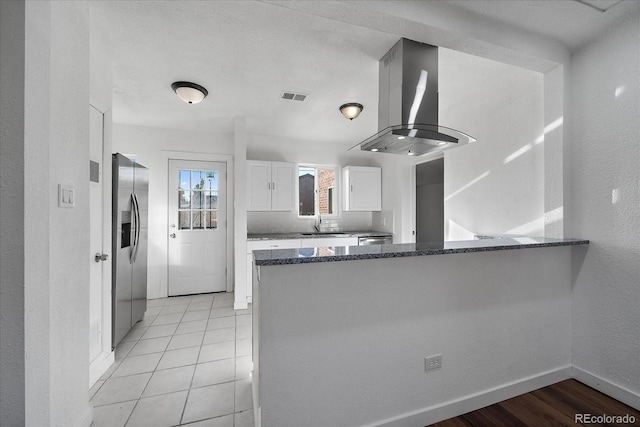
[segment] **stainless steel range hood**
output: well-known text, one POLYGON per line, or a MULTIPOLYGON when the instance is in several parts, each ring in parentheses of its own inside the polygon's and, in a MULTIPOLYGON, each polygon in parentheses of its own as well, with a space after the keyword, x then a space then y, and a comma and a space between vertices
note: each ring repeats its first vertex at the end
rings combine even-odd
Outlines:
POLYGON ((440 152, 476 141, 476 139, 462 132, 438 125, 438 48, 433 46, 401 38, 379 62, 379 82, 378 133, 351 148, 359 147, 363 150, 377 152, 419 156, 425 154, 440 152))

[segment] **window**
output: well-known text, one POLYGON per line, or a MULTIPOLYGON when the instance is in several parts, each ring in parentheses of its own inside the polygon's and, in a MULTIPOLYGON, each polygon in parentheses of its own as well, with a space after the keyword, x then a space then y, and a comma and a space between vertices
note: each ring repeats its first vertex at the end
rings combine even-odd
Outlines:
POLYGON ((218 171, 188 170, 179 170, 178 206, 179 230, 194 230, 217 229, 218 189, 218 171))
POLYGON ((314 217, 319 215, 322 217, 329 218, 338 216, 338 192, 337 194, 339 171, 338 166, 298 165, 298 214, 302 217, 314 217))

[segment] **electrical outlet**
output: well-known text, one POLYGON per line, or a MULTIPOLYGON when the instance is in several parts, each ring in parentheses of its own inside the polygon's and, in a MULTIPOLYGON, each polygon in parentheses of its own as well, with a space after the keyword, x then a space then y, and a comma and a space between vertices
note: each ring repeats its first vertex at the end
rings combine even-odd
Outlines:
POLYGON ((425 371, 429 371, 435 369, 440 369, 442 366, 442 356, 443 355, 439 354, 437 355, 425 357, 425 371))

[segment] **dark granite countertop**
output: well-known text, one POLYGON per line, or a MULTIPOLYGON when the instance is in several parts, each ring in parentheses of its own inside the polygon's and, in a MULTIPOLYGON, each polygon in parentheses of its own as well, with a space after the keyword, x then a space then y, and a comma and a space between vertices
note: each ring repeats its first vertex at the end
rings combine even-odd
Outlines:
POLYGON ((375 231, 367 230, 369 231, 349 231, 305 232, 277 233, 251 233, 247 234, 247 240, 269 240, 292 239, 323 238, 359 237, 370 236, 392 236, 392 233, 375 231))
POLYGON ((320 248, 311 248, 264 250, 254 251, 254 263, 259 266, 298 264, 317 262, 329 262, 370 259, 433 255, 520 249, 578 245, 589 245, 589 240, 571 239, 560 239, 511 236, 487 239, 460 241, 450 241, 442 243, 419 243, 378 245, 320 248))

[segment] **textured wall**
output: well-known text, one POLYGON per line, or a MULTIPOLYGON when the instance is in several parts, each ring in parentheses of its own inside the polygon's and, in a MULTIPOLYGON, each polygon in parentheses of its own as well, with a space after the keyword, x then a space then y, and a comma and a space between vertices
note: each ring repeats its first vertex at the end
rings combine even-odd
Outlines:
POLYGON ((432 409, 439 405, 448 405, 451 410, 465 412, 463 400, 522 382, 529 385, 550 372, 569 374, 571 355, 571 248, 540 248, 492 252, 260 267, 259 295, 253 297, 260 320, 259 375, 263 425, 284 427, 305 425, 340 426, 370 425, 392 417, 405 417, 425 411, 424 416, 404 425, 426 425, 436 421, 432 409), (442 354, 443 369, 424 372, 424 356, 442 354))
POLYGON ((540 140, 544 126, 543 77, 540 73, 446 49, 441 49, 439 81, 440 95, 440 125, 458 129, 477 138, 478 142, 445 152, 444 196, 445 200, 445 240, 471 239, 473 234, 519 234, 539 236, 544 235, 544 149, 540 140))
MULTIPOLYGON (((50 425, 79 425, 90 421, 91 409, 88 403, 89 374, 88 370, 89 278, 89 265, 91 261, 88 236, 89 232, 89 177, 87 164, 89 157, 89 100, 90 96, 89 37, 89 16, 87 2, 53 1, 51 5, 50 28, 50 57, 34 59, 33 67, 38 67, 38 61, 49 61, 48 99, 50 110, 48 177, 44 186, 49 198, 44 200, 30 200, 25 209, 28 223, 40 221, 39 208, 44 201, 48 206, 49 225, 47 243, 49 250, 49 282, 27 282, 27 286, 37 289, 48 287, 49 299, 49 350, 50 384, 50 425), (76 204, 73 209, 58 208, 58 184, 72 185, 75 189, 76 204)), ((44 183, 38 174, 41 164, 30 165, 25 183, 29 189, 44 183)), ((27 244, 42 245, 42 236, 27 235, 27 244)), ((27 256, 31 263, 39 264, 38 258, 27 256)), ((34 331, 39 325, 30 323, 29 330, 34 331)), ((33 4, 33 14, 39 8, 40 4, 33 4)), ((29 144, 42 144, 34 138, 29 144)))
POLYGON ((11 231, 9 236, 2 235, 2 262, 10 261, 12 269, 2 269, 2 365, 11 364, 12 376, 8 383, 2 377, 2 425, 67 425, 88 426, 91 422, 91 409, 88 404, 88 368, 89 248, 87 239, 89 219, 88 180, 89 29, 87 4, 83 2, 2 2, 2 88, 2 139, 3 145, 2 188, 11 191, 8 198, 2 197, 2 230, 11 231), (69 210, 57 207, 58 184, 71 185, 76 191, 75 207, 69 210), (13 66, 12 92, 5 92, 5 67, 13 66), (5 325, 11 326, 10 351, 6 352, 5 325), (11 259, 5 258, 4 247, 11 243, 11 259), (24 320, 24 330, 20 333, 14 326, 24 320), (4 42, 9 42, 12 48, 5 50, 4 42), (10 280, 12 285, 5 287, 4 279, 10 280), (24 289, 24 298, 20 295, 19 288, 24 289), (22 37, 24 45, 17 46, 22 37), (25 352, 20 354, 22 344, 25 352))
POLYGON ((640 24, 640 16, 636 14, 601 38, 590 44, 574 55, 571 62, 571 142, 568 148, 570 171, 569 203, 570 209, 566 216, 568 234, 591 240, 591 244, 574 286, 573 321, 573 363, 577 367, 634 393, 636 406, 640 405, 640 259, 640 24))

